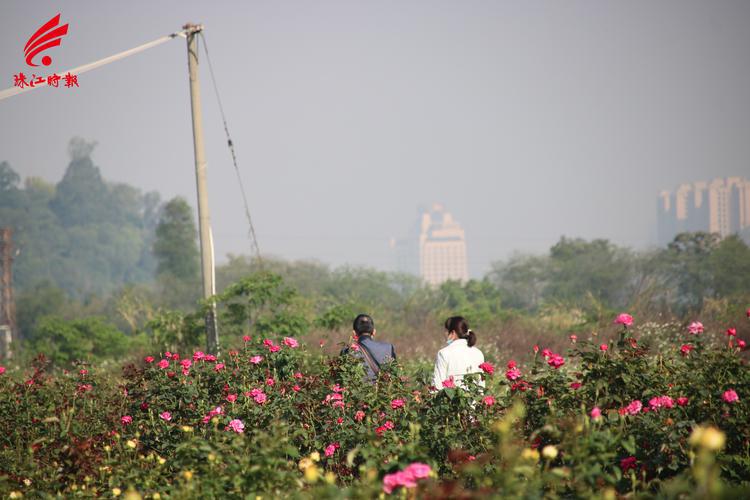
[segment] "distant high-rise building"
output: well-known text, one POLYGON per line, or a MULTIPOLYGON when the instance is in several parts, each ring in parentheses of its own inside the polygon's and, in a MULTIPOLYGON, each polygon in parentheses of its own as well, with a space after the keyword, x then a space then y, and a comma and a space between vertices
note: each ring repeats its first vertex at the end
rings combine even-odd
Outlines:
POLYGON ((435 203, 430 209, 424 209, 420 211, 420 217, 409 238, 396 243, 399 270, 417 274, 430 284, 437 285, 449 280, 468 281, 468 273, 465 234, 458 222, 454 220, 451 214, 445 211, 443 205, 435 203))
POLYGON ((731 234, 739 234, 746 239, 750 239, 750 181, 739 177, 731 177, 726 179, 718 178, 708 182, 698 182, 680 185, 675 192, 663 191, 659 194, 657 228, 659 244, 663 246, 672 241, 675 235, 684 232, 701 231, 720 234, 721 239, 731 234))

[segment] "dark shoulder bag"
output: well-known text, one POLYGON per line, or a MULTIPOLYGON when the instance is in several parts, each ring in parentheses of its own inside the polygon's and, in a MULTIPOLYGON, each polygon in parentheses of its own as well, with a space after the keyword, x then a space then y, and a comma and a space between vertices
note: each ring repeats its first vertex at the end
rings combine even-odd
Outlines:
POLYGON ((359 346, 365 360, 370 368, 373 372, 376 377, 379 374, 380 366, 374 358, 367 347, 361 343, 357 342, 358 347, 359 346))

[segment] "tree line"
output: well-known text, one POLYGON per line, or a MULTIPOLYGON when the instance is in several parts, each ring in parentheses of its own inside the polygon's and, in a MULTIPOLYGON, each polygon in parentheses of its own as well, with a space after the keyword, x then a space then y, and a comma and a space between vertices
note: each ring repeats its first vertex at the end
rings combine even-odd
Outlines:
MULTIPOLYGON (((537 318, 546 329, 569 330, 593 325, 620 309, 636 310, 649 317, 688 318, 708 309, 730 316, 750 302, 750 249, 742 239, 705 233, 681 233, 665 248, 637 251, 600 239, 562 238, 543 255, 518 254, 494 264, 484 278, 429 287, 413 276, 358 267, 331 267, 315 261, 290 262, 270 257, 260 260, 230 254, 226 263, 217 267, 217 282, 225 327, 237 336, 251 328, 299 335, 311 330, 327 331, 346 330, 353 315, 367 310, 396 337, 434 329, 444 315, 462 314, 484 328, 523 317, 537 318)), ((128 352, 133 340, 174 345, 200 343, 200 272, 195 217, 187 201, 178 197, 163 203, 157 192, 142 193, 130 185, 106 182, 91 159, 92 144, 75 138, 69 146, 71 160, 62 179, 54 185, 38 178, 27 178, 21 187, 20 177, 7 162, 0 163, 0 225, 13 227, 19 252, 14 263, 18 324, 23 338, 49 350, 60 344, 75 344, 73 352, 95 352, 92 342, 103 347, 103 353, 128 352)))

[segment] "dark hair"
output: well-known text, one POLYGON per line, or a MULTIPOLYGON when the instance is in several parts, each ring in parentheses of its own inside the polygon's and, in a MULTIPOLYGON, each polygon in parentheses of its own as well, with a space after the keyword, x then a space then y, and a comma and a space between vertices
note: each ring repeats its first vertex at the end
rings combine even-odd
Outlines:
POLYGON ((355 319, 353 323, 353 329, 357 335, 368 334, 372 334, 374 331, 374 322, 372 318, 368 315, 364 314, 359 314, 355 319))
POLYGON ((466 339, 469 347, 476 345, 476 334, 470 329, 466 320, 460 316, 454 316, 448 318, 445 322, 445 329, 449 332, 456 332, 459 338, 466 339))

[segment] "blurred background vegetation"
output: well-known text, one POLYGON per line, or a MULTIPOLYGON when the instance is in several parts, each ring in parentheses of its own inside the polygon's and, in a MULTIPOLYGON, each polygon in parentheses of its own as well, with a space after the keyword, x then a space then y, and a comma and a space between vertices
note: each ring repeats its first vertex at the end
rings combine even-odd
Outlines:
MULTIPOLYGON (((349 337, 351 319, 359 312, 373 315, 379 335, 394 342, 401 356, 432 358, 442 342, 442 322, 447 315, 464 314, 479 334, 480 346, 508 357, 523 357, 531 344, 562 345, 571 333, 596 331, 610 321, 614 313, 625 309, 643 322, 686 322, 699 317, 707 326, 735 324, 746 339, 744 312, 750 301, 750 249, 741 239, 702 233, 682 233, 668 247, 639 252, 599 239, 562 238, 544 255, 519 254, 495 263, 485 277, 465 283, 449 282, 437 288, 427 287, 414 276, 356 267, 332 268, 322 263, 229 255, 226 263, 217 268, 222 343, 231 344, 244 334, 303 336, 333 352, 349 337)), ((106 182, 89 156, 93 145, 74 139, 70 146, 71 161, 62 180, 55 185, 34 177, 22 180, 7 162, 0 163, 0 226, 12 226, 18 254, 14 262, 14 286, 22 352, 28 357, 41 350, 56 361, 67 362, 85 357, 100 360, 139 355, 151 349, 199 347, 203 345, 199 261, 195 217, 188 203, 180 197, 163 202, 157 192, 142 193, 134 187, 106 182)))

